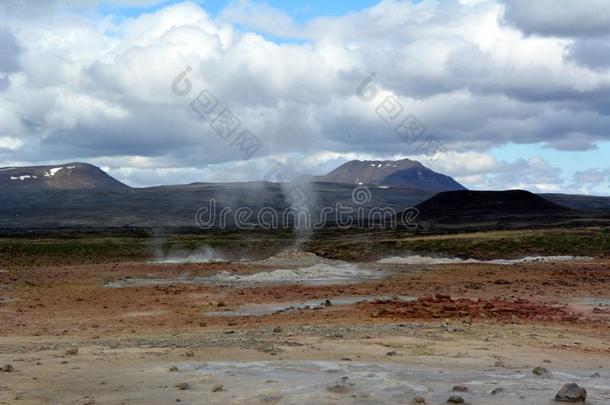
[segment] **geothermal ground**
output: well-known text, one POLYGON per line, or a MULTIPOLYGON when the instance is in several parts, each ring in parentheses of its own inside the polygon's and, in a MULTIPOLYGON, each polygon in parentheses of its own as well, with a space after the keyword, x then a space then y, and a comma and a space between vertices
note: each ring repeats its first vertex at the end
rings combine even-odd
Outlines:
POLYGON ((0 368, 0 404, 184 404, 409 403, 445 404, 450 397, 474 404, 551 404, 562 384, 574 382, 588 391, 587 404, 610 404, 610 259, 604 258, 561 256, 520 260, 441 260, 406 254, 353 262, 326 258, 298 250, 289 250, 263 258, 223 261, 211 254, 182 257, 164 257, 149 261, 103 260, 94 264, 6 264, 0 268, 0 368))

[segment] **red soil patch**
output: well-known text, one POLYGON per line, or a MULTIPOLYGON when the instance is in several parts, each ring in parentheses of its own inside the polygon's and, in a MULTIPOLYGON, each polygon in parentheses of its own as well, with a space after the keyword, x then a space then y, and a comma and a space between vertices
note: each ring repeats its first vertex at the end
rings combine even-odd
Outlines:
POLYGON ((580 315, 569 311, 564 307, 534 303, 523 299, 511 301, 496 299, 481 299, 474 300, 465 298, 459 299, 452 299, 449 295, 437 294, 433 296, 423 297, 411 302, 406 302, 390 300, 379 300, 372 302, 359 304, 360 308, 376 317, 423 318, 483 318, 501 320, 524 319, 538 321, 574 321, 579 319, 580 315))

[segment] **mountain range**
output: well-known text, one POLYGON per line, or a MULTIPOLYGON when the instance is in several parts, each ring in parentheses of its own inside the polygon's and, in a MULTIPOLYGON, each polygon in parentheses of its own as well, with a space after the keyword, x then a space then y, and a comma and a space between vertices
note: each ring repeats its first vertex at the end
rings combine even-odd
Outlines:
POLYGON ((419 162, 407 159, 392 161, 366 161, 354 160, 347 162, 324 176, 315 177, 313 181, 357 185, 369 185, 408 188, 437 192, 445 191, 466 190, 466 188, 450 177, 433 171, 419 162))
POLYGON ((116 180, 99 168, 85 163, 71 163, 62 165, 0 168, 0 229, 117 228, 195 228, 195 212, 215 200, 218 216, 223 207, 237 208, 247 207, 255 211, 265 208, 281 211, 294 206, 295 195, 303 200, 298 205, 306 206, 314 215, 324 207, 335 207, 337 203, 367 210, 389 207, 399 213, 409 207, 417 207, 421 213, 420 218, 428 218, 433 224, 479 223, 482 218, 492 227, 504 218, 517 218, 521 226, 531 226, 535 222, 559 221, 564 224, 600 216, 606 217, 610 211, 610 197, 577 196, 561 194, 537 195, 524 191, 488 192, 467 190, 450 177, 435 172, 416 162, 404 159, 399 161, 356 161, 348 162, 324 176, 310 177, 304 182, 289 183, 259 182, 224 183, 197 183, 140 188, 132 188, 116 180), (368 186, 368 196, 362 201, 354 200, 354 192, 357 185, 368 186), (297 194, 291 187, 297 185, 297 194))
MULTIPOLYGON (((448 176, 434 172, 418 162, 407 159, 393 161, 365 161, 353 160, 342 165, 324 176, 308 176, 307 180, 313 182, 346 184, 351 185, 380 186, 406 188, 432 192, 463 190, 467 189, 448 176)), ((47 189, 74 190, 78 189, 89 190, 93 189, 112 190, 128 188, 128 186, 115 179, 96 166, 84 163, 70 163, 62 165, 0 168, 0 189, 47 189)))
MULTIPOLYGON (((324 176, 307 176, 308 181, 314 182, 372 186, 399 187, 434 192, 461 190, 467 189, 448 176, 432 171, 420 163, 409 159, 402 160, 366 161, 354 160, 344 164, 324 176)), ((15 167, 0 168, 0 186, 3 190, 12 189, 80 190, 115 190, 129 187, 110 176, 98 167, 85 163, 68 163, 63 165, 45 166, 15 167)))
POLYGON ((93 165, 75 162, 61 165, 45 166, 15 167, 10 167, 0 168, 0 189, 5 190, 13 189, 66 190, 89 190, 98 189, 102 190, 115 189, 125 189, 129 187, 115 179, 99 168, 93 165))

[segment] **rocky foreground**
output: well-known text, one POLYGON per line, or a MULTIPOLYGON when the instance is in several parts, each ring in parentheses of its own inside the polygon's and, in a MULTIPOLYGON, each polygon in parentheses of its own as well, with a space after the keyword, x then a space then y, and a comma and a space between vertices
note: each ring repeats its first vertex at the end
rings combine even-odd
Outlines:
POLYGON ((293 255, 258 261, 199 263, 118 263, 90 265, 4 268, 0 270, 0 404, 118 404, 217 403, 397 403, 548 404, 564 402, 610 404, 610 262, 603 260, 527 263, 504 265, 461 263, 440 265, 384 264, 375 262, 354 264, 327 260, 311 255, 293 255), (308 276, 323 268, 322 275, 308 276))

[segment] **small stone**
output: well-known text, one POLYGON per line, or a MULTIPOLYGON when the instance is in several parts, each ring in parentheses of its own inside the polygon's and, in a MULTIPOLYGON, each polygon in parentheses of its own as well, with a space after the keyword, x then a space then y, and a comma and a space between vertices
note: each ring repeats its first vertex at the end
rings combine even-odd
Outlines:
POLYGON ((327 299, 324 304, 327 307, 329 307, 333 305, 331 301, 328 299, 327 299))
POLYGON ((491 391, 491 395, 496 395, 505 391, 505 389, 503 388, 495 388, 495 389, 491 391))
POLYGON ((468 390, 469 389, 465 386, 461 385, 458 385, 453 387, 452 391, 459 392, 467 392, 468 390))
POLYGON ((177 388, 179 390, 186 390, 190 388, 190 384, 186 382, 182 382, 184 383, 179 383, 175 384, 175 388, 177 388))
POLYGON ((543 367, 535 367, 532 371, 534 375, 542 377, 548 377, 552 374, 545 368, 543 367))
POLYGON ((452 395, 447 401, 447 403, 451 403, 460 404, 464 403, 464 399, 460 396, 458 395, 452 395))
POLYGON ((275 333, 280 333, 282 332, 282 328, 281 326, 277 326, 273 328, 272 332, 275 333))
POLYGON ((194 352, 191 350, 190 350, 185 353, 185 357, 194 357, 194 352))
POLYGON ((171 366, 169 369, 170 372, 176 372, 178 371, 178 367, 176 366, 171 366))
POLYGON ((78 354, 79 349, 77 348, 79 347, 72 346, 65 351, 65 355, 74 355, 78 354))
POLYGON ((350 392, 350 388, 348 386, 340 384, 335 384, 337 385, 332 385, 334 386, 327 387, 327 391, 338 394, 346 394, 350 392))
POLYGON ((426 404, 427 402, 425 398, 421 396, 416 396, 413 401, 416 404, 426 404))
POLYGON ((11 372, 15 371, 14 367, 10 364, 8 364, 0 368, 0 371, 7 372, 11 372))
POLYGON ((211 388, 211 392, 220 392, 224 390, 224 385, 222 384, 216 384, 211 388))
POLYGON ((499 359, 494 363, 495 367, 505 367, 505 363, 500 359, 499 359))
POLYGON ((397 352, 395 351, 389 351, 391 352, 387 352, 386 355, 389 356, 396 356, 397 354, 397 352))
POLYGON ((89 398, 84 401, 83 405, 94 405, 96 403, 94 399, 90 398, 89 398))
POLYGON ((600 374, 597 372, 594 373, 589 377, 594 378, 600 378, 600 374))
POLYGON ((560 389, 555 398, 555 401, 560 402, 573 402, 571 403, 580 402, 584 402, 587 397, 587 393, 585 389, 581 387, 574 383, 567 383, 560 389))

